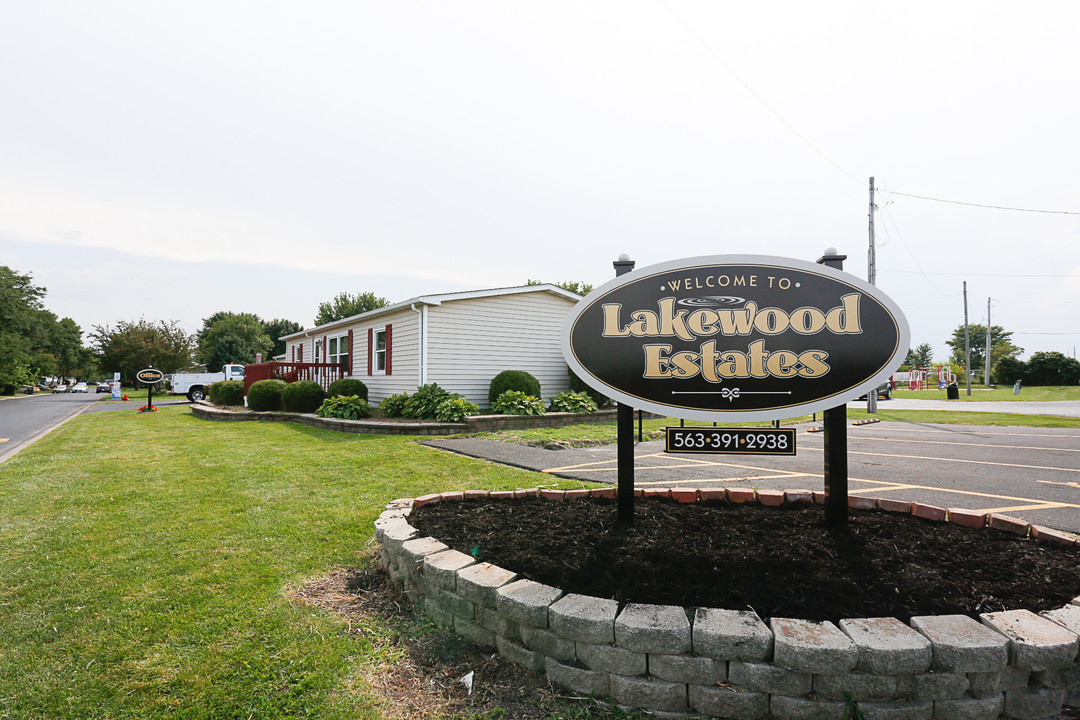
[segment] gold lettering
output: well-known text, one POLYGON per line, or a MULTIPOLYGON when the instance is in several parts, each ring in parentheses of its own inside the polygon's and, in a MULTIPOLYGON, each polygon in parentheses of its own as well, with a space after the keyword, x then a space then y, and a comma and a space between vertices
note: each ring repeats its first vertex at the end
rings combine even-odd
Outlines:
POLYGON ((789 319, 791 328, 798 333, 806 335, 819 333, 825 326, 826 320, 825 314, 820 309, 809 307, 801 307, 792 312, 789 319))
POLYGON ((749 372, 750 376, 757 378, 767 378, 769 374, 765 366, 765 362, 767 355, 764 348, 764 340, 759 340, 752 343, 748 346, 749 372))
POLYGON ((669 353, 672 349, 672 345, 643 345, 645 356, 645 370, 643 376, 646 378, 666 378, 671 376, 671 372, 668 368, 668 360, 664 354, 669 353))
POLYGON ((755 328, 763 334, 769 335, 781 333, 788 329, 789 320, 787 314, 777 308, 767 308, 756 316, 754 323, 755 328))
POLYGON ((604 319, 603 334, 604 337, 622 337, 629 336, 631 333, 626 328, 620 328, 619 316, 622 306, 619 304, 606 304, 602 306, 604 319))
POLYGON ((858 292, 842 296, 842 304, 830 310, 826 316, 826 327, 835 334, 858 334, 862 333, 859 314, 859 303, 861 296, 858 292))
POLYGON ((690 313, 686 319, 686 324, 691 333, 697 336, 704 336, 716 334, 716 329, 714 324, 718 319, 718 315, 715 311, 709 310, 700 310, 690 313))
POLYGON ((794 366, 799 362, 799 357, 796 353, 789 351, 784 350, 774 352, 769 354, 766 361, 766 365, 770 374, 775 377, 786 378, 798 374, 798 369, 794 366))
POLYGON ((799 363, 803 366, 798 370, 800 377, 813 378, 822 376, 829 372, 830 366, 823 361, 830 355, 827 352, 819 350, 810 350, 799 355, 799 363))
POLYGON ((660 318, 659 335, 667 337, 674 335, 689 342, 695 337, 690 333, 685 324, 686 310, 680 310, 674 313, 675 299, 670 297, 659 300, 658 305, 661 313, 660 318))

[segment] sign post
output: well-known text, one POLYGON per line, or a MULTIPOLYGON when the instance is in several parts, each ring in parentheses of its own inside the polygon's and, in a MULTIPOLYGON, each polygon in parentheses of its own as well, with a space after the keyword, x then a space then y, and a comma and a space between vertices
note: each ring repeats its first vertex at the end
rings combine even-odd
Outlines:
POLYGON ((153 368, 148 368, 138 372, 136 376, 138 380, 146 384, 148 388, 148 401, 147 406, 141 411, 150 412, 155 412, 152 401, 153 385, 160 382, 164 379, 164 372, 153 368))
MULTIPOLYGON (((615 264, 616 278, 593 290, 575 306, 563 327, 562 350, 570 369, 585 383, 619 403, 618 495, 621 524, 632 525, 633 491, 632 408, 688 420, 749 422, 774 421, 819 412, 825 412, 827 517, 830 523, 844 523, 847 511, 846 403, 878 388, 904 360, 911 339, 907 323, 897 305, 874 286, 841 270, 844 257, 830 247, 818 262, 754 255, 704 256, 671 261, 639 269, 624 255, 615 264)), ((675 429, 683 444, 705 442, 724 452, 748 452, 794 444, 775 431, 753 436, 675 429)))
MULTIPOLYGON (((846 403, 824 411, 823 418, 825 517, 827 527, 837 527, 846 524, 848 519, 848 485, 847 424, 846 403)), ((817 263, 840 270, 847 256, 837 254, 835 248, 828 248, 817 263)), ((867 396, 876 399, 877 389, 869 390, 867 396)))
MULTIPOLYGON (((617 524, 622 527, 631 527, 634 521, 634 481, 635 472, 634 463, 634 429, 633 406, 619 401, 617 408, 617 524)), ((633 271, 635 264, 626 254, 622 254, 613 264, 616 278, 633 271)))

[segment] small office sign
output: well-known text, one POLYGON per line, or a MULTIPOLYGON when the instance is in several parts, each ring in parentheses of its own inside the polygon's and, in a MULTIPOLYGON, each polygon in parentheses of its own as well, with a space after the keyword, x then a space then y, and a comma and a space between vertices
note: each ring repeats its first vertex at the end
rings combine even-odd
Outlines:
POLYGON ((589 385, 621 403, 652 412, 686 419, 740 421, 783 419, 828 409, 856 398, 883 383, 906 356, 910 338, 907 322, 898 307, 875 287, 839 270, 795 259, 747 255, 725 255, 676 260, 629 272, 594 290, 577 305, 563 328, 563 351, 570 368, 589 385))

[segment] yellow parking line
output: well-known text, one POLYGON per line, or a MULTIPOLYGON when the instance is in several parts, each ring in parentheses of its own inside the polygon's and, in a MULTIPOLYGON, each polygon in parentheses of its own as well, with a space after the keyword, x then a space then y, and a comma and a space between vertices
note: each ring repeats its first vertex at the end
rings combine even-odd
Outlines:
POLYGON ((11 439, 8 438, 0 438, 0 443, 7 442, 11 439))
MULTIPOLYGON (((1058 507, 1080 508, 1080 504, 1062 503, 1051 503, 1038 499, 992 494, 972 491, 968 491, 910 484, 905 486, 901 489, 910 489, 925 490, 944 493, 1020 502, 1030 504, 1046 504, 1058 507)), ((858 481, 870 484, 884 486, 883 491, 891 490, 898 484, 882 481, 864 480, 858 481)), ((990 512, 987 510, 978 510, 982 512, 990 512)))
MULTIPOLYGON (((905 459, 915 459, 942 462, 963 463, 1015 468, 1047 470, 1080 473, 1080 468, 1069 468, 1046 466, 1041 466, 960 459, 892 454, 849 451, 848 455, 862 455, 874 457, 883 457, 905 459)), ((810 450, 823 451, 823 448, 806 448, 810 450)))
POLYGON ((1074 448, 1058 448, 1048 447, 1003 445, 965 442, 932 441, 918 440, 905 440, 897 438, 865 437, 858 437, 849 435, 849 439, 853 439, 876 442, 889 442, 915 444, 950 445, 958 445, 966 447, 989 448, 999 448, 1021 450, 1048 451, 1073 452, 1080 452, 1080 449, 1074 448))
POLYGON ((992 513, 996 513, 1027 510, 1050 509, 1065 507, 1076 507, 1067 504, 1050 502, 1038 503, 1032 504, 979 509, 977 512, 992 513))

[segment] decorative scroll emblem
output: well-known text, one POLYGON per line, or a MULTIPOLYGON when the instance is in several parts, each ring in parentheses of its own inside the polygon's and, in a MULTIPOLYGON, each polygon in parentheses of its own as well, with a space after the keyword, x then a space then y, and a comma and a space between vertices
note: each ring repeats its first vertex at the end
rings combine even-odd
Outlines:
POLYGON ((571 369, 589 385, 620 402, 661 414, 700 420, 760 420, 783 419, 831 408, 853 399, 884 382, 906 357, 910 337, 906 320, 897 306, 876 288, 845 272, 800 260, 762 256, 734 255, 692 258, 664 263, 631 272, 599 287, 578 303, 563 329, 563 352, 571 369))

